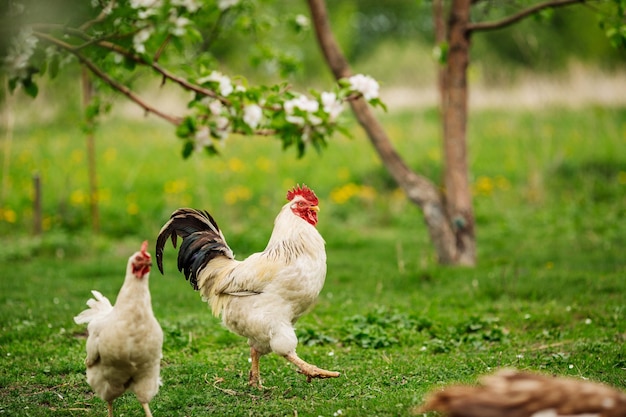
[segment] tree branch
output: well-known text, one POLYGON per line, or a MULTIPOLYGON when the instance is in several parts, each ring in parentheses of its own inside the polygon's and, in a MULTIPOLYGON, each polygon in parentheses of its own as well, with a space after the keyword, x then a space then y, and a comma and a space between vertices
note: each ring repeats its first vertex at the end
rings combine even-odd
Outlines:
MULTIPOLYGON (((411 170, 395 149, 389 137, 365 100, 362 97, 349 102, 358 121, 366 132, 370 141, 380 157, 384 165, 396 182, 404 191, 408 198, 421 209, 432 240, 442 263, 452 263, 457 256, 454 250, 455 237, 444 208, 444 202, 437 186, 427 178, 411 170)), ((351 75, 351 69, 331 31, 324 0, 307 0, 319 45, 328 64, 337 80, 351 75)))
POLYGON ((39 32, 34 32, 35 36, 67 51, 77 57, 79 61, 89 69, 96 76, 102 80, 111 87, 125 96, 149 113, 152 113, 161 118, 175 125, 179 125, 182 121, 181 117, 172 116, 157 109, 148 104, 125 85, 119 83, 110 77, 92 62, 83 55, 74 47, 47 34, 39 32))
POLYGON ((82 25, 80 26, 80 30, 84 30, 83 31, 88 29, 94 25, 104 21, 111 11, 115 6, 115 0, 113 0, 110 2, 104 7, 98 16, 94 19, 86 22, 82 25))
POLYGON ((48 41, 56 44, 64 49, 69 51, 77 56, 79 50, 91 46, 97 46, 117 53, 139 64, 150 68, 165 78, 179 85, 186 90, 210 97, 220 101, 225 105, 230 106, 230 101, 211 90, 204 88, 193 83, 182 77, 177 76, 160 65, 155 61, 149 62, 133 52, 103 38, 99 39, 94 39, 86 33, 81 30, 61 25, 51 24, 38 24, 32 26, 33 29, 48 30, 62 30, 69 35, 76 37, 87 42, 79 45, 71 45, 61 41, 49 35, 42 33, 40 35, 45 35, 48 41))
MULTIPOLYGON (((437 187, 427 179, 413 172, 407 165, 394 148, 390 140, 379 121, 375 117, 367 103, 362 97, 348 100, 357 119, 366 132, 371 142, 389 171, 399 185, 404 188, 409 198, 422 208, 433 203, 438 206, 441 202, 437 187)), ((330 27, 324 0, 307 0, 309 6, 319 45, 333 74, 337 80, 348 77, 352 74, 351 68, 334 37, 330 27)))
POLYGON ((520 12, 497 21, 473 23, 468 24, 466 29, 469 33, 476 31, 486 31, 500 29, 511 25, 523 19, 546 9, 562 7, 578 3, 584 3, 589 0, 550 0, 532 6, 520 11, 520 12))

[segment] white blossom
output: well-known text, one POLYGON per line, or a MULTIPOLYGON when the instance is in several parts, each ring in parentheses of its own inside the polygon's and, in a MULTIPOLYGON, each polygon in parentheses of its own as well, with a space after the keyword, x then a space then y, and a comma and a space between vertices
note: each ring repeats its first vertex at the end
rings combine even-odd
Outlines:
POLYGON ((302 125, 306 124, 305 117, 294 115, 295 109, 298 109, 309 114, 306 118, 313 124, 318 124, 322 121, 317 117, 310 114, 318 111, 319 107, 319 101, 309 99, 303 95, 301 95, 293 99, 287 101, 283 104, 286 114, 286 120, 297 125, 302 125))
POLYGON ((213 71, 209 76, 198 79, 197 83, 202 84, 206 82, 219 82, 219 93, 223 96, 227 96, 232 93, 234 89, 231 82, 230 78, 218 71, 213 71))
POLYGON ((228 129, 230 124, 230 120, 226 117, 222 116, 215 118, 216 133, 221 139, 225 139, 228 135, 228 129))
POLYGON ((200 4, 195 0, 171 0, 171 4, 174 6, 181 6, 185 8, 191 13, 193 13, 200 9, 200 4))
POLYGON ((309 27, 309 20, 307 16, 300 14, 299 14, 295 17, 295 21, 298 26, 302 28, 306 28, 309 27))
POLYGON ((145 42, 149 39, 153 32, 153 27, 147 27, 142 29, 134 35, 133 40, 133 46, 135 51, 139 53, 146 53, 145 46, 145 42))
POLYGON ((322 92, 321 96, 321 100, 324 112, 326 112, 329 116, 329 121, 335 121, 343 109, 343 105, 341 101, 337 99, 337 94, 330 92, 322 92))
POLYGON ((159 9, 163 6, 163 0, 130 0, 131 7, 138 10, 138 15, 139 19, 144 20, 152 16, 157 14, 159 9))
POLYGON ((130 0, 130 4, 133 9, 141 9, 139 8, 147 9, 151 9, 158 8, 162 6, 162 0, 130 0))
POLYGON ((211 141, 210 132, 208 127, 206 126, 202 126, 195 134, 195 138, 196 150, 198 150, 204 147, 206 147, 212 144, 211 141))
POLYGON ((253 129, 256 129, 260 123, 263 115, 261 107, 255 104, 252 104, 244 107, 243 116, 243 121, 249 126, 253 129))
POLYGON ((349 78, 348 80, 350 83, 350 88, 355 91, 361 93, 366 100, 370 100, 379 97, 379 86, 378 82, 371 77, 362 74, 358 74, 349 78))
POLYGON ((6 68, 8 73, 14 77, 25 79, 28 75, 28 67, 29 61, 35 51, 38 40, 34 35, 32 29, 29 27, 24 27, 12 41, 8 49, 6 57, 3 59, 2 66, 6 68))
POLYGON ((211 113, 216 116, 221 115, 224 107, 222 103, 220 101, 216 100, 212 100, 208 106, 211 113))
POLYGON ((185 33, 185 28, 191 21, 184 17, 178 16, 173 12, 170 16, 170 22, 175 26, 171 31, 172 34, 176 36, 183 36, 185 33))
POLYGON ((218 0, 218 8, 223 11, 232 7, 238 4, 239 2, 239 0, 218 0))

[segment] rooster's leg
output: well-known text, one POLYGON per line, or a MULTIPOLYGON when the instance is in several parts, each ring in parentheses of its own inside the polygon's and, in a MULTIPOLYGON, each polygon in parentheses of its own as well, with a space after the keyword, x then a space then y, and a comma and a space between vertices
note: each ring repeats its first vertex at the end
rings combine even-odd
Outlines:
POLYGON ((284 356, 285 358, 294 364, 299 368, 299 372, 303 374, 307 377, 307 381, 310 382, 312 378, 332 378, 341 376, 339 372, 330 371, 319 368, 317 366, 310 364, 299 358, 295 352, 292 352, 284 356))
POLYGON ((141 403, 142 407, 144 410, 146 417, 153 417, 149 407, 148 403, 141 403))
POLYGON ((262 388, 260 379, 259 360, 261 355, 259 353, 254 347, 250 347, 251 369, 249 375, 249 385, 258 388, 262 388))

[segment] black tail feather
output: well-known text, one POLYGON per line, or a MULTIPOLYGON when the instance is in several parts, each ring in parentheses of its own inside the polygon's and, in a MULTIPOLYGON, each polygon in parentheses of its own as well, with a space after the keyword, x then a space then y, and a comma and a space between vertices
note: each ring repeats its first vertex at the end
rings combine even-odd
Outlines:
POLYGON ((175 211, 159 233, 156 244, 156 259, 159 270, 163 275, 163 249, 169 237, 175 249, 178 235, 183 239, 178 255, 178 270, 182 272, 193 287, 198 291, 197 273, 213 259, 219 256, 224 256, 233 259, 234 257, 213 217, 208 212, 194 209, 184 208, 175 211))

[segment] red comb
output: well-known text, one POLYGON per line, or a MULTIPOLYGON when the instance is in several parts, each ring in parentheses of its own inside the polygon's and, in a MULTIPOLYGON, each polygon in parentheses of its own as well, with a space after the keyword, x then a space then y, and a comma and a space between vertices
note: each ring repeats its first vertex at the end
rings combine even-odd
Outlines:
POLYGON ((287 193, 287 198, 289 201, 293 200, 297 195, 301 196, 309 202, 314 205, 318 205, 318 199, 314 192, 309 188, 303 184, 301 188, 299 184, 287 193))
POLYGON ((142 244, 141 249, 140 251, 145 257, 146 255, 149 256, 149 254, 147 254, 148 241, 146 239, 142 244))

